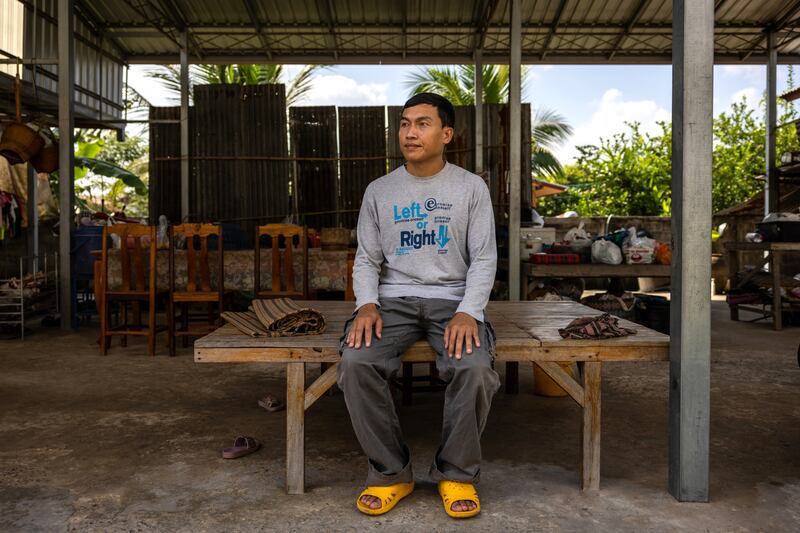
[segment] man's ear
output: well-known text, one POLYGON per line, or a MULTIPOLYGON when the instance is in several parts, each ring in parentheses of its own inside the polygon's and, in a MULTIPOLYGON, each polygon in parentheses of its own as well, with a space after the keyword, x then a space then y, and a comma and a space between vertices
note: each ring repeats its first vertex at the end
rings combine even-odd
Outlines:
POLYGON ((448 126, 443 128, 444 139, 444 143, 445 145, 449 144, 452 140, 454 135, 454 130, 453 128, 448 126))

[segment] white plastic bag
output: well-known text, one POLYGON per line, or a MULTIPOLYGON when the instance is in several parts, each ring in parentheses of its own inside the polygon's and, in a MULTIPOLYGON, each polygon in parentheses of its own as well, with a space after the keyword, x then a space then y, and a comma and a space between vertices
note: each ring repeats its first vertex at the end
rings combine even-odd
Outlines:
POLYGON ((654 239, 646 237, 638 237, 635 226, 628 229, 628 235, 623 243, 623 251, 626 263, 631 264, 652 264, 654 260, 655 250, 657 243, 654 239))
POLYGON ((584 228, 584 222, 580 222, 579 227, 570 229, 565 236, 564 240, 574 242, 572 241, 589 240, 589 235, 584 228))
POLYGON ((601 239, 596 241, 592 244, 591 257, 593 263, 600 263, 616 265, 622 263, 623 257, 621 249, 615 244, 613 242, 601 239))

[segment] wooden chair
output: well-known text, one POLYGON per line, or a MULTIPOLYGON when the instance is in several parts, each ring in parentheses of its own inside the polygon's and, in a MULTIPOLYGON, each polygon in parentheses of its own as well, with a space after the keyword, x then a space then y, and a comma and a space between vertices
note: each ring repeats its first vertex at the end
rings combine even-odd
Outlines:
POLYGON ((170 278, 168 318, 168 324, 170 332, 170 355, 175 355, 177 337, 182 337, 184 347, 188 347, 188 337, 201 336, 214 330, 221 314, 225 309, 225 302, 233 292, 224 290, 224 258, 223 235, 221 226, 210 224, 187 223, 173 226, 171 230, 170 247, 170 278), (176 290, 176 260, 175 239, 179 236, 184 236, 186 244, 186 287, 181 290, 176 290), (209 240, 212 236, 216 237, 217 249, 217 270, 216 289, 212 284, 209 257, 209 240), (190 304, 208 304, 207 315, 190 315, 190 304), (191 318, 204 317, 208 327, 202 328, 190 328, 191 318), (174 311, 178 305, 182 310, 177 318, 174 311), (179 319, 181 324, 180 329, 176 329, 175 321, 179 319), (217 313, 212 309, 217 303, 217 313), (195 247, 199 242, 199 250, 195 247))
POLYGON ((283 224, 270 224, 256 227, 256 233, 254 259, 254 298, 278 298, 282 297, 308 299, 309 294, 308 243, 306 228, 302 226, 283 224), (261 238, 267 235, 271 240, 272 257, 271 280, 271 287, 267 290, 261 288, 261 238), (302 269, 302 287, 296 288, 293 255, 293 248, 295 237, 297 237, 300 250, 303 254, 302 269), (280 242, 282 238, 284 242, 283 261, 285 284, 285 289, 281 287, 281 259, 280 242))
POLYGON ((156 299, 160 296, 166 296, 166 291, 158 291, 156 287, 156 227, 130 224, 103 227, 101 264, 98 268, 100 276, 98 282, 101 333, 100 338, 101 353, 105 356, 110 345, 111 337, 115 335, 122 336, 122 345, 127 346, 127 335, 147 336, 148 344, 148 351, 151 356, 155 354, 155 338, 157 333, 166 329, 164 326, 156 327, 156 299), (108 282, 108 242, 111 235, 118 236, 121 243, 119 256, 121 279, 120 287, 111 287, 108 282), (120 304, 120 323, 114 326, 110 324, 110 307, 113 302, 120 304), (146 329, 142 329, 141 320, 141 303, 147 304, 148 324, 146 329), (145 271, 142 243, 144 238, 149 238, 149 243, 145 243, 148 251, 148 267, 145 271), (128 304, 132 304, 136 325, 128 325, 128 304))

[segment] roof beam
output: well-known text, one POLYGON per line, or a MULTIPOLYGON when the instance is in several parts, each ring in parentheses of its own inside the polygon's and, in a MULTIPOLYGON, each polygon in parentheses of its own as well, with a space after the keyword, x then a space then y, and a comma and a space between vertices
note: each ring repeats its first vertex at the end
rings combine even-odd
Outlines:
MULTIPOLYGON (((491 25, 491 20, 499 3, 499 0, 487 0, 484 4, 477 26, 475 44, 473 47, 474 50, 480 50, 484 48, 485 41, 488 30, 491 25)), ((497 27, 505 28, 508 26, 502 24, 497 27)))
MULTIPOLYGON (((366 65, 391 64, 396 65, 408 64, 412 65, 425 64, 469 64, 475 61, 472 53, 444 53, 426 54, 421 53, 407 54, 405 59, 399 52, 382 54, 363 52, 356 52, 340 55, 340 61, 334 61, 330 54, 313 51, 305 55, 283 53, 273 50, 273 61, 282 64, 318 64, 333 65, 337 64, 366 65)), ((652 65, 671 64, 672 58, 670 52, 636 53, 620 51, 610 62, 606 52, 583 54, 571 50, 565 51, 551 50, 546 61, 541 61, 539 53, 522 53, 522 63, 532 65, 542 64, 559 65, 611 64, 626 65, 652 65)), ((202 62, 211 64, 256 63, 263 60, 263 55, 254 53, 232 54, 226 50, 207 50, 202 62)), ((718 52, 715 56, 715 64, 744 64, 763 65, 766 60, 766 53, 757 53, 744 60, 740 53, 718 52)), ((127 57, 129 64, 175 64, 180 61, 177 53, 149 55, 132 55, 127 57)), ((508 61, 508 54, 495 52, 489 53, 483 52, 484 64, 502 64, 508 61)), ((779 64, 800 64, 800 54, 779 54, 778 59, 779 64)), ((202 61, 193 57, 192 62, 202 61)))
POLYGON ((265 53, 268 59, 272 61, 272 53, 266 36, 263 32, 263 27, 257 14, 253 0, 243 0, 246 10, 258 36, 265 53))
MULTIPOLYGON (((617 41, 609 55, 609 59, 613 59, 614 57, 619 51, 627 38, 630 34, 633 28, 638 22, 650 1, 651 0, 641 0, 633 15, 626 24, 625 28, 617 41)), ((720 5, 725 0, 717 0, 720 5)))
POLYGON ((771 25, 770 29, 774 31, 778 31, 784 28, 785 25, 791 20, 798 15, 798 12, 800 12, 800 0, 795 0, 793 3, 783 15, 771 25))
MULTIPOLYGON (((748 59, 757 51, 759 46, 767 39, 769 33, 778 31, 784 28, 790 20, 791 21, 800 11, 800 0, 795 0, 783 15, 774 22, 769 24, 764 30, 762 34, 752 44, 753 48, 741 57, 743 61, 748 59)), ((768 57, 768 50, 765 50, 765 53, 768 57)))
POLYGON ((338 45, 335 31, 334 14, 334 9, 331 0, 323 1, 325 0, 317 0, 317 4, 320 15, 320 20, 325 23, 331 43, 330 45, 333 52, 333 57, 335 61, 338 61, 339 55, 338 45))
POLYGON ((558 26, 561 20, 562 15, 567 3, 567 0, 561 0, 556 12, 555 16, 550 26, 544 45, 543 45, 540 58, 544 60, 547 54, 548 50, 558 26))
MULTIPOLYGON (((202 58, 203 53, 200 46, 191 33, 187 20, 184 14, 173 0, 160 0, 166 9, 173 24, 179 31, 185 31, 187 34, 189 43, 195 54, 196 55, 202 58)), ((151 0, 150 3, 155 8, 153 4, 151 0)))

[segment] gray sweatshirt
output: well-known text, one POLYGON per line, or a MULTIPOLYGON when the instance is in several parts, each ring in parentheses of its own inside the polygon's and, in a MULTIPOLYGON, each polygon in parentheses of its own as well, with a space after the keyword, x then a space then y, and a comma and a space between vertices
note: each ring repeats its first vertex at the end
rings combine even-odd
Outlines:
POLYGON ((493 211, 488 188, 480 177, 457 166, 448 163, 434 176, 419 178, 409 174, 403 166, 369 184, 365 192, 360 211, 357 230, 358 246, 353 271, 353 281, 357 309, 370 302, 379 305, 379 298, 410 296, 456 300, 461 302, 456 312, 467 313, 479 321, 483 321, 483 311, 488 302, 495 277, 497 257, 493 211))

